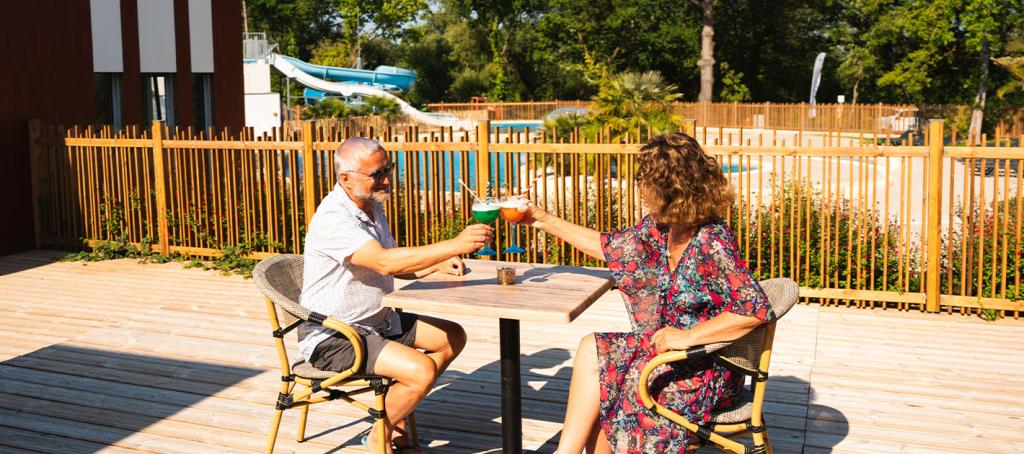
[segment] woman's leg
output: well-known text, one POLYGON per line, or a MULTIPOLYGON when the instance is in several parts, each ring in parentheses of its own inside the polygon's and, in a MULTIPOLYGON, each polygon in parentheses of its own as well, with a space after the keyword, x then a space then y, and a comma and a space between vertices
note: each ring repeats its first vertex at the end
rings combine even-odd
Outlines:
POLYGON ((600 421, 595 420, 592 431, 586 445, 586 452, 592 454, 611 454, 612 452, 610 444, 606 436, 600 426, 600 421))
POLYGON ((582 339, 578 348, 574 362, 566 414, 557 452, 561 454, 574 454, 581 453, 588 444, 596 427, 599 433, 598 419, 600 404, 600 387, 598 379, 599 371, 595 338, 593 334, 589 334, 582 339))

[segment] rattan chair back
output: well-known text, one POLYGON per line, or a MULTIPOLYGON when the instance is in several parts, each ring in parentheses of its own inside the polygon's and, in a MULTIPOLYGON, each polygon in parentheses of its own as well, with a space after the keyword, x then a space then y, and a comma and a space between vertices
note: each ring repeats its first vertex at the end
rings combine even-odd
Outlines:
POLYGON ((303 278, 303 259, 301 255, 282 254, 261 261, 255 268, 253 272, 253 278, 261 292, 275 304, 281 324, 287 326, 299 319, 307 319, 309 314, 308 310, 299 304, 303 278))
MULTIPOLYGON (((766 345, 768 330, 775 328, 768 324, 762 324, 740 339, 715 352, 716 357, 744 370, 749 374, 755 374, 759 366, 759 362, 766 345)), ((768 297, 769 303, 778 320, 782 318, 793 306, 797 302, 799 287, 793 280, 785 278, 775 278, 759 282, 768 297)))

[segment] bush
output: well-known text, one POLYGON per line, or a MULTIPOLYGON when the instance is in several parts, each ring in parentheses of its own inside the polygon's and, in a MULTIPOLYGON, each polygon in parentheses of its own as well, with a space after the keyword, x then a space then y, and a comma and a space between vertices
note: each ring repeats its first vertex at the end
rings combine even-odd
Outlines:
POLYGON ((899 235, 900 225, 873 208, 860 213, 847 199, 827 197, 819 191, 795 182, 790 182, 772 194, 770 203, 741 218, 737 204, 731 210, 731 225, 744 256, 750 256, 748 265, 759 279, 781 276, 793 277, 801 286, 888 291, 922 291, 920 246, 914 243, 904 244, 899 235), (760 238, 761 249, 756 248, 760 238))

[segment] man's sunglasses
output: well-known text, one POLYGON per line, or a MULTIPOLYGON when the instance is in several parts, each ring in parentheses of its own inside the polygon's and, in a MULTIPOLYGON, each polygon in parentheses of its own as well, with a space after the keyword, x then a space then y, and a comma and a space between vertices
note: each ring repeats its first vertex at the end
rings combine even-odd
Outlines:
POLYGON ((356 170, 349 170, 344 172, 358 173, 370 177, 376 181, 381 181, 392 174, 394 167, 394 163, 392 162, 370 173, 367 173, 356 170))

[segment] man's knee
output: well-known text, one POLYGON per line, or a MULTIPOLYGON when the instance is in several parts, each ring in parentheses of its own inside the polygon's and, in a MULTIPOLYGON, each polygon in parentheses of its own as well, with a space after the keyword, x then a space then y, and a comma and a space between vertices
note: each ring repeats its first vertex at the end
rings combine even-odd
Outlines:
POLYGON ((394 378, 400 382, 426 395, 433 384, 436 375, 437 369, 436 363, 425 354, 420 353, 412 356, 408 360, 404 361, 398 373, 394 378))
POLYGON ((467 334, 464 328, 460 325, 456 323, 453 323, 449 330, 447 330, 447 334, 449 345, 454 355, 458 355, 464 348, 467 343, 467 334))

